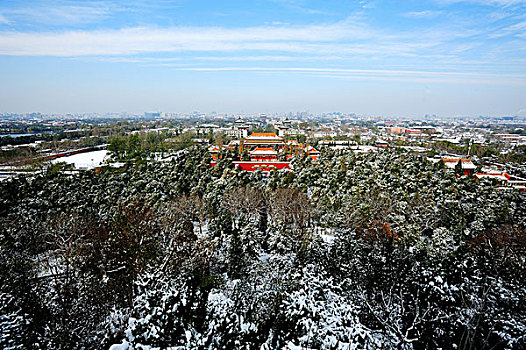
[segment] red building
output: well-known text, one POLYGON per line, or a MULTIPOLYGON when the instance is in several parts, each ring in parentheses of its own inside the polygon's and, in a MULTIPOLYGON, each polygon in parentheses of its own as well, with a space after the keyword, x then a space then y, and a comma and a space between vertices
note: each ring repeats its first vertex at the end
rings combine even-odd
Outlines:
POLYGON ((464 175, 469 175, 473 173, 476 168, 476 167, 472 162, 470 159, 450 158, 442 158, 441 160, 447 168, 452 169, 454 170, 459 163, 464 175))
POLYGON ((506 185, 510 179, 511 178, 509 174, 505 172, 488 172, 484 173, 475 173, 473 177, 480 181, 482 179, 493 179, 497 181, 500 185, 506 185))
MULTIPOLYGON (((278 170, 286 168, 291 168, 291 163, 286 161, 284 162, 278 161, 278 151, 283 149, 285 144, 282 138, 278 137, 275 133, 254 133, 242 141, 239 142, 240 149, 240 153, 242 153, 244 148, 249 151, 251 161, 233 161, 232 164, 235 169, 245 171, 255 171, 259 169, 265 173, 267 173, 273 170, 278 170)), ((220 150, 214 146, 209 149, 212 159, 211 165, 214 166, 217 164, 217 155, 220 150)))
POLYGON ((212 159, 217 160, 220 149, 216 146, 210 146, 208 150, 208 151, 210 154, 212 159))
POLYGON ((282 138, 277 136, 275 133, 254 133, 248 136, 244 142, 244 146, 249 149, 252 149, 262 147, 270 148, 275 149, 280 149, 284 147, 284 143, 282 138))
POLYGON ((251 160, 254 161, 277 161, 278 157, 277 156, 277 152, 271 148, 256 148, 250 152, 251 160))
MULTIPOLYGON (((291 168, 291 162, 284 162, 272 161, 268 162, 258 161, 233 161, 232 164, 235 169, 243 171, 247 171, 251 172, 255 171, 259 169, 266 173, 272 170, 278 170, 286 168, 291 168)), ((216 161, 212 161, 210 166, 214 167, 217 164, 216 161)))
POLYGON ((311 146, 308 146, 305 150, 308 156, 312 158, 313 160, 317 160, 320 152, 311 146))
POLYGON ((250 171, 255 171, 259 169, 264 172, 268 172, 272 170, 278 170, 286 168, 291 168, 291 162, 280 162, 276 161, 266 162, 244 162, 240 161, 238 162, 233 162, 234 168, 239 170, 250 171))

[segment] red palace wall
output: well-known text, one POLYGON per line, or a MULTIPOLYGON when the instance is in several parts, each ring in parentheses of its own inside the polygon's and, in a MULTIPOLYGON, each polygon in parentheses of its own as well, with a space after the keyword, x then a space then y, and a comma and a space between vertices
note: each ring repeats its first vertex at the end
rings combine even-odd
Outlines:
MULTIPOLYGON (((256 162, 240 161, 233 161, 233 166, 241 170, 250 171, 254 171, 258 169, 265 171, 269 171, 272 169, 282 169, 291 167, 291 162, 274 162, 276 161, 268 162, 264 162, 260 161, 256 162)), ((212 162, 211 165, 215 167, 216 162, 212 162)))
POLYGON ((271 155, 253 155, 255 156, 251 156, 252 161, 253 160, 264 161, 266 160, 269 161, 273 161, 277 160, 277 156, 271 155))

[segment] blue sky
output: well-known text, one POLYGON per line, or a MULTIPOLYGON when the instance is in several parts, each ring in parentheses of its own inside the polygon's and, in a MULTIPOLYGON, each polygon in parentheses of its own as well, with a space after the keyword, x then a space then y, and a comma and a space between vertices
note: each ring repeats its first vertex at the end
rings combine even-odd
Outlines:
POLYGON ((320 112, 340 111, 374 115, 421 116, 427 113, 444 116, 475 115, 526 115, 526 0, 380 0, 346 1, 270 0, 240 1, 146 1, 19 1, 1 0, 0 5, 0 112, 139 112, 155 110, 176 112, 205 111, 243 113, 303 111, 320 112))

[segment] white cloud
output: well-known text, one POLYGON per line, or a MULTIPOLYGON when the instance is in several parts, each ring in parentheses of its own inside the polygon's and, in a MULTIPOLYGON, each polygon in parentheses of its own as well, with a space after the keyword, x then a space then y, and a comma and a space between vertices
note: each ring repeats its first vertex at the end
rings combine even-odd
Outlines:
MULTIPOLYGON (((464 65, 464 69, 473 69, 473 57, 477 58, 476 66, 488 68, 517 63, 517 47, 524 47, 524 24, 511 25, 517 42, 488 43, 487 38, 499 30, 503 32, 502 26, 482 28, 471 23, 448 23, 444 25, 427 26, 421 30, 395 32, 372 28, 354 16, 336 23, 298 26, 286 24, 231 28, 219 27, 135 27, 116 29, 83 31, 73 30, 58 32, 30 32, 0 31, 0 55, 79 57, 91 56, 95 59, 112 62, 146 63, 150 64, 169 63, 173 61, 183 64, 202 62, 278 62, 339 60, 338 64, 366 63, 371 64, 379 63, 386 67, 391 63, 398 67, 402 65, 427 67, 432 66, 464 65), (152 58, 156 54, 162 54, 173 58, 152 58)), ((420 13, 416 16, 430 15, 420 13)))
POLYGON ((492 6, 503 7, 522 6, 526 5, 526 2, 523 0, 436 0, 437 2, 442 4, 447 5, 455 3, 471 3, 475 4, 492 6))
POLYGON ((478 2, 495 5, 502 6, 506 7, 514 5, 525 5, 525 1, 523 0, 479 0, 478 2))
POLYGON ((440 11, 424 10, 425 11, 408 12, 404 14, 405 17, 412 18, 433 18, 438 16, 442 14, 444 12, 440 11))
POLYGON ((514 78, 522 78, 526 79, 526 74, 505 73, 501 74, 492 73, 470 72, 442 71, 403 70, 390 70, 368 69, 357 69, 335 68, 316 68, 294 67, 273 68, 265 67, 195 67, 191 68, 181 68, 181 70, 200 71, 287 71, 310 72, 333 73, 371 74, 390 75, 432 76, 446 76, 469 77, 497 78, 501 77, 514 78))
POLYGON ((148 53, 257 51, 264 52, 268 56, 283 55, 283 53, 302 53, 319 56, 352 55, 410 56, 427 54, 422 50, 438 47, 446 41, 473 35, 478 33, 469 30, 455 31, 445 31, 429 30, 417 32, 396 33, 373 29, 352 17, 342 21, 330 24, 296 26, 290 25, 271 25, 254 27, 234 28, 210 27, 173 27, 165 28, 137 27, 109 30, 50 32, 18 32, 8 31, 0 32, 0 55, 55 56, 105 56, 130 55, 148 53))
POLYGON ((99 61, 117 63, 147 63, 158 62, 156 63, 163 62, 172 62, 179 61, 182 59, 177 57, 171 58, 148 57, 99 57, 98 60, 99 61))
POLYGON ((292 73, 304 74, 321 77, 347 79, 360 79, 388 81, 425 82, 448 83, 482 84, 526 86, 526 74, 518 74, 512 73, 500 74, 477 72, 435 71, 405 70, 384 70, 362 69, 320 68, 290 67, 275 68, 263 67, 182 67, 175 65, 166 64, 167 67, 172 67, 176 70, 187 71, 210 72, 230 72, 234 71, 253 72, 292 73))
POLYGON ((95 55, 120 55, 153 52, 213 51, 254 50, 265 50, 295 52, 303 52, 319 48, 315 47, 308 48, 305 43, 320 45, 325 43, 350 42, 358 42, 373 39, 376 35, 366 29, 356 25, 345 23, 338 23, 330 25, 292 26, 268 26, 231 29, 216 27, 189 27, 155 28, 138 27, 113 30, 52 32, 42 33, 0 32, 0 54, 7 55, 25 55, 72 56, 95 55))
POLYGON ((111 2, 93 1, 95 2, 88 1, 84 3, 64 3, 52 6, 46 3, 29 7, 22 7, 10 9, 3 12, 16 21, 25 21, 49 25, 73 25, 93 23, 98 22, 107 18, 118 9, 111 2))
POLYGON ((516 36, 520 38, 525 36, 526 34, 526 21, 522 21, 502 28, 498 28, 489 34, 490 39, 491 38, 498 38, 508 36, 516 36))
POLYGON ((281 5, 287 8, 303 13, 311 15, 323 15, 330 14, 330 12, 323 10, 316 9, 305 6, 305 5, 304 1, 300 0, 270 0, 270 2, 276 3, 281 5))
POLYGON ((197 60, 208 61, 255 61, 264 62, 273 61, 299 61, 312 60, 321 61, 340 60, 343 58, 340 56, 289 56, 276 55, 272 56, 212 56, 194 57, 193 59, 197 60))

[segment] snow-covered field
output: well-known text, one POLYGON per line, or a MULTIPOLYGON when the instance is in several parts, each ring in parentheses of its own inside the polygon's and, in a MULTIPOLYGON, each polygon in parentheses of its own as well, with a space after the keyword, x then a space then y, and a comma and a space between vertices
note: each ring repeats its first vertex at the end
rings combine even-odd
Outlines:
POLYGON ((108 151, 106 150, 99 150, 97 151, 87 152, 59 158, 50 161, 54 164, 62 162, 68 163, 73 165, 75 169, 92 169, 96 167, 101 165, 107 157, 108 151))

